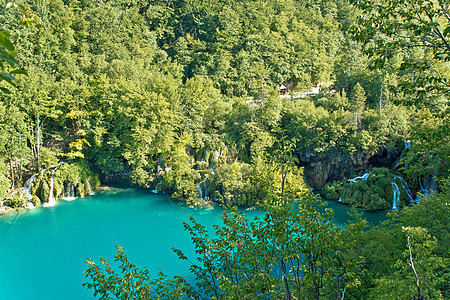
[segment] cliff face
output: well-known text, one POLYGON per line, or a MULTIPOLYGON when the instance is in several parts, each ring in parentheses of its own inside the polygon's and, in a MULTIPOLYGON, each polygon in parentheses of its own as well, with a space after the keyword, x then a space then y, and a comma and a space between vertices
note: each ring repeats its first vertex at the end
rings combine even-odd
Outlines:
POLYGON ((305 174, 308 184, 313 188, 322 188, 327 182, 340 180, 344 177, 350 177, 353 173, 357 173, 366 170, 369 166, 369 161, 370 155, 364 152, 360 152, 350 153, 337 150, 323 154, 312 156, 301 152, 298 156, 300 163, 305 166, 305 174))
POLYGON ((358 151, 351 153, 338 149, 324 153, 313 155, 307 152, 301 152, 297 154, 300 164, 305 167, 305 176, 308 183, 312 188, 322 188, 328 182, 341 180, 345 177, 349 178, 355 174, 361 173, 371 167, 383 167, 391 169, 395 166, 401 156, 403 149, 400 143, 393 152, 388 153, 386 149, 382 147, 374 153, 369 153, 362 151, 358 151))

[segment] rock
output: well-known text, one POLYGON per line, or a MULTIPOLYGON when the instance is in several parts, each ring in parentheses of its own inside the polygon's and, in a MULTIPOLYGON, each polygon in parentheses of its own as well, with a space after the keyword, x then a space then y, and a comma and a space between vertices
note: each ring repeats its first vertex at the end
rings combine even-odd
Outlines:
POLYGON ((313 188, 322 188, 327 182, 340 180, 344 177, 350 177, 352 173, 357 173, 367 169, 369 165, 368 162, 370 156, 364 152, 356 152, 352 154, 341 151, 332 151, 327 153, 313 156, 305 153, 297 155, 302 166, 305 166, 305 174, 308 184, 313 188))
POLYGON ((46 181, 44 180, 40 180, 39 185, 36 191, 36 195, 40 200, 42 202, 48 202, 49 197, 50 193, 50 189, 46 181))

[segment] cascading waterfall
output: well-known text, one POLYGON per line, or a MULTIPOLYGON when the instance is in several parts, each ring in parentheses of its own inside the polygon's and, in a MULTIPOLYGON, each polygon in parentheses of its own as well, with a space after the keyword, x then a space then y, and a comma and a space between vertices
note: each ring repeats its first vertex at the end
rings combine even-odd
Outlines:
POLYGON ((199 195, 199 199, 202 199, 202 192, 201 183, 203 182, 199 182, 196 186, 197 191, 198 189, 199 195))
POLYGON ((89 195, 93 195, 96 193, 94 192, 93 192, 91 184, 89 180, 86 180, 88 189, 89 191, 89 195))
POLYGON ((400 194, 400 190, 396 182, 397 179, 399 179, 402 185, 402 186, 410 200, 409 203, 417 202, 417 200, 415 201, 412 196, 412 194, 407 183, 403 178, 399 176, 395 176, 393 179, 392 184, 391 182, 393 189, 393 196, 392 209, 397 209, 399 208, 400 194))
POLYGON ((214 150, 214 159, 217 160, 218 160, 221 154, 220 153, 218 150, 214 150))
MULTIPOLYGON (((425 195, 429 194, 434 190, 436 189, 436 178, 438 167, 437 165, 434 173, 435 174, 431 176, 431 175, 426 176, 426 184, 427 185, 423 186, 421 177, 419 175, 418 179, 421 191, 422 194, 425 195)), ((430 153, 430 160, 432 160, 434 156, 433 152, 431 155, 430 153)), ((419 200, 420 196, 417 200, 418 202, 419 200)))
POLYGON ((55 167, 53 170, 50 182, 50 190, 49 195, 48 202, 43 204, 44 207, 50 207, 56 205, 56 200, 54 194, 54 181, 55 173, 57 168, 55 167))
POLYGON ((395 177, 394 179, 391 184, 392 184, 393 190, 393 198, 392 209, 398 209, 400 195, 400 191, 395 181, 395 177))
MULTIPOLYGON (((21 189, 20 190, 20 196, 21 198, 25 197, 28 201, 26 207, 27 209, 31 209, 35 208, 31 201, 33 197, 32 196, 32 190, 35 179, 41 174, 45 174, 49 169, 53 168, 57 168, 59 164, 57 165, 53 165, 49 167, 46 169, 44 169, 37 173, 32 175, 25 183, 21 189)), ((14 195, 14 194, 15 193, 11 194, 14 195)))
POLYGON ((25 196, 23 195, 27 196, 27 199, 30 200, 32 199, 32 189, 34 181, 39 174, 40 173, 36 173, 26 181, 24 185, 21 189, 21 197, 25 196))
POLYGON ((203 180, 196 185, 196 187, 199 192, 199 199, 206 199, 207 197, 207 178, 204 178, 203 180), (205 187, 205 193, 203 198, 202 183, 204 183, 205 187))
POLYGON ((399 178, 401 181, 402 185, 406 192, 410 200, 410 203, 415 202, 413 199, 411 192, 407 183, 403 178, 399 176, 395 176, 394 179, 395 181, 395 178, 399 178))
POLYGON ((350 179, 347 180, 348 182, 357 183, 362 180, 367 180, 369 176, 372 173, 368 172, 370 173, 365 173, 364 175, 360 176, 350 179))
POLYGON ((426 186, 424 187, 422 183, 421 177, 419 175, 419 179, 418 179, 421 191, 422 194, 425 195, 430 194, 435 187, 436 182, 435 177, 436 179, 437 170, 434 175, 430 178, 430 176, 429 175, 426 181, 426 186))
POLYGON ((75 195, 74 187, 72 183, 71 182, 67 182, 67 187, 65 191, 65 196, 61 198, 64 200, 69 201, 71 201, 77 199, 77 197, 75 195))
MULTIPOLYGON (((401 152, 400 157, 399 157, 397 162, 392 169, 393 169, 397 168, 400 162, 404 151, 408 149, 409 147, 410 149, 411 144, 409 140, 405 143, 405 145, 404 150, 401 152)), ((405 169, 407 169, 407 166, 405 166, 405 169)))

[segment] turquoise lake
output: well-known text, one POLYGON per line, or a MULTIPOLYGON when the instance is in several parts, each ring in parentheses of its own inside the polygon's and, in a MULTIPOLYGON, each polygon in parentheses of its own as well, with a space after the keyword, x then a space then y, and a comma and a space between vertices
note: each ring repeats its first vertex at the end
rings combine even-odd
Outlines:
MULTIPOLYGON (((220 224, 223 209, 217 206, 213 208, 194 208, 183 205, 163 194, 154 194, 147 190, 135 188, 113 188, 113 190, 98 192, 94 195, 70 201, 59 201, 55 207, 33 209, 0 217, 0 299, 28 300, 77 299, 94 299, 90 290, 85 289, 80 285, 87 280, 82 272, 86 269, 85 261, 88 257, 98 262, 101 255, 113 265, 113 258, 116 252, 115 245, 119 244, 124 248, 130 261, 140 267, 146 266, 153 274, 160 269, 170 276, 178 274, 188 276, 189 263, 178 259, 171 249, 173 247, 183 250, 188 257, 194 258, 194 252, 188 233, 184 231, 182 222, 188 222, 191 215, 200 223, 210 228, 212 224, 220 224)), ((328 202, 335 211, 335 223, 340 227, 347 219, 348 207, 334 202, 328 202)), ((365 217, 370 221, 375 222, 386 217, 384 213, 371 214, 366 212, 365 217)), ((263 216, 263 212, 256 210, 245 210, 246 214, 251 218, 255 216, 263 216)))

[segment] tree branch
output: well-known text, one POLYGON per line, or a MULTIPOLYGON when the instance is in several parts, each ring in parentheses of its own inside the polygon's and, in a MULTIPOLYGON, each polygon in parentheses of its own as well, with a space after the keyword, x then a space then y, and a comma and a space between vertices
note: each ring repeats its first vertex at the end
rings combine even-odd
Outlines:
POLYGON ((410 243, 410 236, 408 236, 407 239, 408 246, 409 250, 410 260, 410 265, 413 270, 416 279, 416 283, 418 291, 418 296, 417 300, 422 299, 424 299, 423 298, 420 291, 419 279, 415 268, 414 265, 412 258, 412 253, 410 243))

